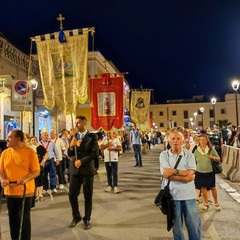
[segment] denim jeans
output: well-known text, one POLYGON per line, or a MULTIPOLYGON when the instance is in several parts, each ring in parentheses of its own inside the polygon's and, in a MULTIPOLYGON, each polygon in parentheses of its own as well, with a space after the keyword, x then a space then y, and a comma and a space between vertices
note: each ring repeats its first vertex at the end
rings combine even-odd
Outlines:
POLYGON ((175 218, 174 222, 173 231, 174 240, 184 240, 183 227, 183 217, 185 222, 185 223, 188 233, 188 239, 191 240, 200 240, 201 238, 201 222, 200 217, 198 211, 198 209, 195 198, 191 200, 174 200, 175 208, 175 218))
POLYGON ((50 183, 50 188, 52 189, 56 188, 56 168, 54 158, 51 159, 47 161, 46 162, 44 168, 43 182, 43 186, 44 190, 47 190, 48 188, 48 175, 49 173, 50 183))
POLYGON ((137 165, 142 165, 142 152, 141 145, 139 144, 133 144, 133 147, 135 159, 137 165))
POLYGON ((62 167, 63 163, 63 159, 62 161, 59 161, 59 165, 57 167, 56 165, 56 170, 58 177, 59 184, 64 184, 64 181, 63 176, 64 178, 62 167))
POLYGON ((119 186, 118 185, 118 162, 111 162, 111 165, 109 162, 105 162, 106 172, 107 172, 108 186, 115 187, 119 186))

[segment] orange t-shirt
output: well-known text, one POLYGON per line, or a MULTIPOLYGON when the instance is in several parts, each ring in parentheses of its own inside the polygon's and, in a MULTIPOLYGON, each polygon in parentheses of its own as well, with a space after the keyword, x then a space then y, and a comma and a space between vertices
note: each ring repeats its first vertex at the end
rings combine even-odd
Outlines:
MULTIPOLYGON (((9 148, 3 151, 0 158, 0 169, 4 172, 5 176, 6 179, 11 182, 18 181, 16 180, 21 179, 27 175, 31 172, 35 171, 40 170, 40 167, 37 155, 31 148, 24 146, 23 148, 15 150, 13 148, 9 148)), ((4 194, 8 196, 23 196, 23 185, 10 184, 10 185, 4 188, 4 194)), ((26 195, 33 195, 35 188, 34 178, 26 183, 26 195)))

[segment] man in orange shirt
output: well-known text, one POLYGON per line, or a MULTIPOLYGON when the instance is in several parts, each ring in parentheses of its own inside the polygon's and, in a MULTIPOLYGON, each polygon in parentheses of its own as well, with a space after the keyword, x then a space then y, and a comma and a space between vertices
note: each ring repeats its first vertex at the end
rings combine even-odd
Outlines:
POLYGON ((25 203, 24 205, 23 222, 21 239, 27 240, 31 240, 31 229, 30 214, 32 199, 34 195, 35 185, 34 180, 40 173, 40 166, 38 160, 37 154, 32 149, 25 145, 24 140, 24 133, 20 130, 13 130, 9 132, 7 139, 7 149, 2 152, 0 160, 0 176, 1 184, 4 189, 4 192, 7 198, 7 204, 9 216, 10 231, 11 235, 11 239, 19 239, 20 227, 20 219, 22 207, 24 186, 23 184, 26 184, 25 203), (15 184, 11 184, 12 181, 15 184))

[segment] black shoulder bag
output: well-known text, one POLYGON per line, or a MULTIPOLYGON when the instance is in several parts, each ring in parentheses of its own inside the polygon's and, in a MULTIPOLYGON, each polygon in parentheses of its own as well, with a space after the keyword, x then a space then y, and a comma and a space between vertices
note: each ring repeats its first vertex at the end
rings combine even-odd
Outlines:
MULTIPOLYGON (((221 163, 221 161, 217 162, 213 160, 210 160, 211 162, 214 174, 218 174, 222 173, 223 169, 221 163)), ((211 151, 212 150, 209 150, 209 155, 211 151)))
MULTIPOLYGON (((168 182, 164 189, 161 189, 157 196, 156 197, 154 203, 157 207, 159 207, 163 214, 166 215, 167 215, 168 211, 167 202, 171 201, 173 199, 171 193, 170 195, 169 183, 170 185, 170 180, 168 180, 168 182)), ((174 167, 175 170, 177 168, 182 157, 183 156, 179 155, 178 159, 174 167)))
MULTIPOLYGON (((172 195, 171 195, 169 187, 170 181, 169 179, 168 182, 164 189, 161 189, 157 196, 156 197, 154 202, 156 206, 160 208, 160 209, 164 215, 167 215, 167 230, 170 231, 174 224, 175 214, 175 208, 172 195)), ((176 169, 182 157, 183 156, 179 155, 178 159, 174 167, 174 169, 176 169)))

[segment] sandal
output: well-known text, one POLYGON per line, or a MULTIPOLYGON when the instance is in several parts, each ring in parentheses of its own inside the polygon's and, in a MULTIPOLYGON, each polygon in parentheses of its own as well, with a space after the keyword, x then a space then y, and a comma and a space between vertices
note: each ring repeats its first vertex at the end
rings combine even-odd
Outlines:
POLYGON ((220 205, 219 204, 215 204, 215 207, 216 211, 221 211, 220 205))
POLYGON ((209 204, 204 204, 204 206, 200 209, 204 210, 208 210, 209 206, 209 204))

